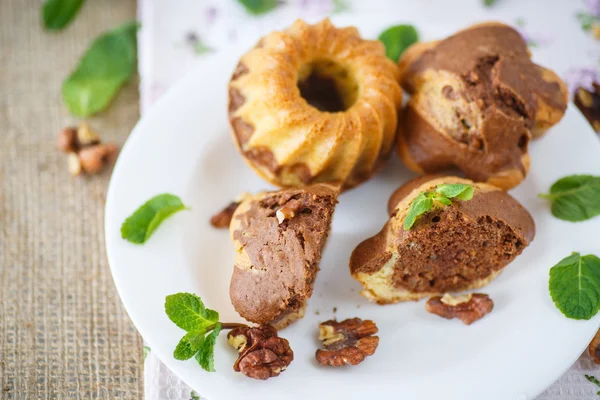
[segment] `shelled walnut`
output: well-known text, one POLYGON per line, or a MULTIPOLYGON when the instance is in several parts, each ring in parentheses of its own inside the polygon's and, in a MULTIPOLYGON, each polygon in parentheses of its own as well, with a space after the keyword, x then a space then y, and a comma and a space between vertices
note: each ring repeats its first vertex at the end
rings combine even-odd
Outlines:
POLYGON ((68 154, 68 160, 69 172, 75 176, 82 173, 91 174, 99 173, 110 163, 115 159, 118 152, 118 147, 113 144, 102 144, 99 136, 87 123, 83 122, 77 128, 73 127, 67 127, 60 132, 57 138, 57 145, 58 149, 68 154))
POLYGON ((293 359, 293 353, 287 340, 278 336, 277 331, 271 325, 265 325, 256 328, 244 327, 239 327, 232 330, 228 333, 228 343, 233 347, 237 349, 239 356, 233 367, 236 372, 240 372, 249 377, 255 379, 264 380, 277 376, 286 369, 293 359))
POLYGON ((318 362, 323 365, 335 366, 356 365, 362 362, 366 357, 374 354, 378 346, 379 338, 373 335, 377 333, 378 329, 373 321, 356 318, 352 318, 339 322, 332 320, 321 323, 319 327, 320 331, 319 338, 323 343, 324 349, 318 349, 315 355, 318 362))
POLYGON ((492 311, 493 307, 493 301, 488 295, 476 293, 456 296, 453 296, 447 293, 443 296, 436 296, 429 299, 426 304, 426 310, 431 313, 435 314, 447 319, 459 318, 464 324, 469 325, 492 311))
POLYGON ((246 199, 251 196, 249 193, 245 192, 237 196, 237 198, 231 202, 224 208, 220 211, 212 216, 210 220, 211 225, 215 228, 221 229, 222 228, 228 228, 231 222, 231 220, 235 211, 242 201, 246 199))

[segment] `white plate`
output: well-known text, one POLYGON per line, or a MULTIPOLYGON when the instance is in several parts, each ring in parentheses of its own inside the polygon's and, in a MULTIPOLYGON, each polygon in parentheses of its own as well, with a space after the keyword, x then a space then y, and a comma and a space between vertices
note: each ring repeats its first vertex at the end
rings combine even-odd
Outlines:
MULTIPOLYGON (((229 301, 228 289, 233 263, 233 249, 226 230, 214 230, 208 223, 210 216, 242 191, 256 191, 268 188, 243 162, 231 142, 226 115, 226 84, 242 50, 232 50, 228 56, 215 56, 177 84, 138 124, 122 151, 113 174, 107 198, 105 222, 107 251, 115 283, 130 317, 152 349, 169 368, 199 393, 211 400, 232 399, 355 399, 359 398, 440 399, 531 399, 543 391, 577 359, 599 326, 600 316, 588 321, 569 321, 555 308, 548 293, 548 269, 573 251, 599 254, 600 218, 577 224, 561 221, 551 216, 547 202, 538 198, 556 179, 574 173, 600 174, 600 143, 580 113, 572 105, 560 124, 531 145, 532 168, 527 180, 511 193, 533 214, 537 228, 536 240, 491 284, 483 290, 495 300, 494 312, 471 326, 425 313, 423 301, 384 306, 371 304, 358 294, 360 287, 349 275, 348 264, 350 253, 359 242, 376 233, 385 221, 388 195, 411 176, 394 155, 388 166, 369 182, 341 196, 313 294, 305 317, 280 333, 290 341, 296 358, 282 376, 263 382, 249 379, 231 369, 237 353, 227 346, 224 333, 218 339, 215 357, 216 374, 203 371, 195 361, 175 361, 171 354, 184 332, 170 322, 164 311, 164 296, 181 291, 199 294, 207 306, 220 311, 222 321, 240 321, 229 301), (376 354, 354 368, 320 368, 315 361, 318 322, 331 318, 358 317, 375 320, 379 328, 380 343, 376 354), (124 219, 149 198, 164 191, 179 195, 192 210, 178 213, 165 222, 143 247, 121 240, 119 229, 124 219)), ((371 36, 383 26, 372 18, 354 22, 371 36)))

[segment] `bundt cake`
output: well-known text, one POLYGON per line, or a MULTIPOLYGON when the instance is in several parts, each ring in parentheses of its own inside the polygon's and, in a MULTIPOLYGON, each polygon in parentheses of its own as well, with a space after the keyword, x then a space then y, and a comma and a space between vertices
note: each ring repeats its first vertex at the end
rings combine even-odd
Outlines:
POLYGON ((383 44, 378 41, 363 40, 355 27, 337 29, 326 19, 314 25, 309 25, 299 19, 285 31, 272 33, 261 39, 257 45, 242 57, 233 74, 229 86, 229 116, 234 140, 247 163, 263 178, 279 187, 299 187, 316 182, 336 182, 346 189, 357 185, 370 177, 386 158, 393 145, 397 124, 397 111, 401 104, 402 92, 398 82, 398 66, 386 57, 383 44))
POLYGON ((534 64, 531 60, 527 45, 519 33, 511 27, 500 23, 485 23, 470 27, 443 40, 416 44, 410 47, 399 60, 402 87, 413 95, 402 115, 399 128, 398 153, 408 168, 418 173, 433 173, 452 167, 458 167, 472 180, 490 183, 505 189, 518 185, 527 174, 530 162, 528 147, 530 139, 538 136, 561 119, 566 109, 568 98, 567 86, 553 71, 534 64))
POLYGON ((350 259, 351 274, 365 287, 361 294, 371 300, 381 304, 417 299, 480 287, 488 283, 533 240, 535 232, 534 222, 528 211, 506 192, 492 185, 454 177, 441 177, 423 176, 407 183, 393 194, 389 203, 390 219, 379 233, 358 245, 350 259), (429 200, 429 207, 420 208, 425 203, 429 200), (414 214, 419 208, 421 213, 414 214))
POLYGON ((235 265, 230 286, 230 296, 233 306, 240 315, 249 321, 263 325, 270 324, 279 330, 304 315, 307 300, 312 295, 314 279, 317 273, 323 247, 327 239, 339 188, 328 184, 316 184, 297 189, 287 189, 275 192, 262 193, 244 200, 235 211, 230 226, 230 234, 236 250, 235 265))

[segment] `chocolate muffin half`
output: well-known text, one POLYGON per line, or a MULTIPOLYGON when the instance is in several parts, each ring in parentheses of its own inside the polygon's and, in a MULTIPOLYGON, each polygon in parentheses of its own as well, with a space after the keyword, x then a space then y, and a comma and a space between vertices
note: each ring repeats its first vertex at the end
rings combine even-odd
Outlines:
POLYGON ((396 191, 391 197, 388 209, 391 218, 377 235, 362 242, 354 251, 350 260, 351 274, 365 287, 361 294, 371 300, 381 304, 417 299, 445 293, 477 288, 487 284, 533 240, 535 233, 534 221, 525 208, 507 193, 491 185, 454 177, 423 176, 407 183, 396 191), (432 193, 443 184, 467 184, 473 187, 473 197, 469 200, 452 199, 450 206, 434 200, 432 209, 418 217, 410 229, 406 230, 404 223, 412 202, 422 193, 432 193))
POLYGON ((261 324, 271 324, 277 329, 283 328, 304 315, 307 300, 312 294, 314 281, 317 273, 322 251, 327 239, 339 189, 335 186, 327 184, 317 184, 298 189, 293 189, 262 193, 244 200, 239 206, 233 216, 230 226, 230 234, 236 250, 235 265, 230 286, 230 296, 233 306, 240 315, 249 321, 261 324))

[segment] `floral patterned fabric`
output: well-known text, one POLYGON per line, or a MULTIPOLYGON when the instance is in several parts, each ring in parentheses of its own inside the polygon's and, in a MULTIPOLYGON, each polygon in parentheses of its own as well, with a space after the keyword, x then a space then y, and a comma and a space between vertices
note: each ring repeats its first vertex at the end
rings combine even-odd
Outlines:
MULTIPOLYGON (((274 29, 284 28, 298 18, 314 22, 326 16, 333 16, 334 23, 360 15, 381 20, 381 30, 396 23, 407 23, 415 25, 424 39, 433 39, 479 21, 497 20, 514 25, 519 30, 530 47, 535 61, 552 68, 568 82, 572 97, 576 95, 578 88, 593 93, 599 86, 594 84, 600 76, 600 0, 496 0, 492 7, 486 7, 483 0, 291 0, 283 1, 270 12, 257 16, 249 14, 236 0, 139 0, 139 18, 142 24, 139 40, 142 112, 146 111, 168 88, 184 75, 207 58, 219 53, 241 52, 254 44, 259 37, 274 29)), ((537 400, 583 400, 600 398, 596 393, 600 389, 586 380, 584 374, 600 376, 600 368, 593 363, 586 353, 563 376, 537 400)), ((150 351, 145 362, 145 388, 147 400, 193 400, 201 398, 178 379, 150 351)), ((363 32, 365 36, 376 37, 381 32, 363 32)))

